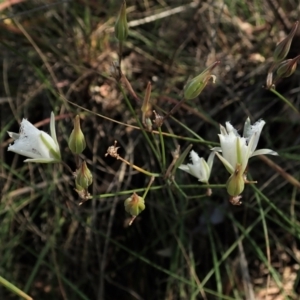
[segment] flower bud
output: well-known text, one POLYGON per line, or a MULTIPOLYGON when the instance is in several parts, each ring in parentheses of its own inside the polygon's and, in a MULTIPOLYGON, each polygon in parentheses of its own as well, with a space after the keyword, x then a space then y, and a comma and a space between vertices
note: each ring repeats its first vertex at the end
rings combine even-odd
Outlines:
POLYGON ((152 122, 150 118, 146 118, 145 121, 144 125, 147 130, 152 131, 152 122))
POLYGON ((285 78, 291 76, 295 71, 297 67, 297 63, 300 58, 300 55, 299 55, 293 59, 283 60, 285 61, 281 62, 276 72, 278 78, 285 78))
POLYGON ((151 91, 152 87, 150 82, 148 82, 147 86, 146 91, 143 102, 141 109, 141 110, 144 114, 148 111, 150 106, 149 101, 150 101, 151 91))
POLYGON ((197 97, 202 91, 205 87, 210 79, 212 78, 214 83, 216 78, 214 75, 210 74, 216 66, 220 63, 220 61, 216 61, 207 68, 200 74, 189 81, 184 88, 184 98, 187 100, 193 99, 197 97))
POLYGON ((243 192, 245 183, 243 174, 241 172, 242 169, 240 165, 238 165, 235 171, 229 178, 226 184, 228 194, 231 196, 237 196, 241 194, 243 192))
POLYGON ((122 42, 127 39, 128 33, 128 28, 126 10, 126 1, 123 1, 120 11, 115 24, 115 35, 117 39, 121 42, 122 42))
POLYGON ((274 87, 273 78, 273 72, 268 72, 266 80, 266 89, 270 89, 274 87))
POLYGON ((280 42, 276 47, 274 51, 273 56, 274 62, 278 63, 285 59, 290 49, 291 43, 295 34, 297 30, 298 24, 299 23, 297 20, 293 26, 290 33, 289 33, 287 37, 280 42))
POLYGON ((124 203, 125 209, 125 211, 129 213, 132 216, 136 216, 140 214, 145 208, 145 203, 143 198, 139 196, 135 193, 133 193, 131 197, 127 198, 124 203))
POLYGON ((75 176, 76 176, 75 180, 76 188, 78 191, 85 190, 92 184, 93 179, 92 174, 88 168, 85 161, 83 161, 83 162, 79 169, 76 170, 75 176))
POLYGON ((68 145, 70 149, 74 154, 78 154, 82 153, 86 146, 85 138, 81 130, 80 123, 80 119, 78 115, 77 115, 74 120, 74 129, 73 129, 69 138, 68 145))

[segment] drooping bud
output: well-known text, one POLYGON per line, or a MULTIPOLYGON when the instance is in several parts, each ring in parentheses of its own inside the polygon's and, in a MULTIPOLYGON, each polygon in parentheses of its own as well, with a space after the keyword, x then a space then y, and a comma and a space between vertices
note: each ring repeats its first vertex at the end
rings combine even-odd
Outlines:
POLYGON ((189 81, 184 88, 184 98, 187 100, 193 99, 197 97, 203 90, 211 78, 213 79, 213 83, 215 82, 216 78, 215 76, 211 74, 211 73, 216 66, 220 63, 220 61, 216 61, 207 68, 200 74, 189 81))
POLYGON ((83 162, 79 169, 76 170, 75 175, 76 178, 75 179, 76 189, 79 191, 83 190, 87 190, 88 186, 90 186, 92 183, 93 179, 92 174, 88 168, 85 161, 83 161, 83 162))
POLYGON ((289 33, 287 37, 280 42, 276 47, 274 51, 273 56, 274 62, 278 63, 285 59, 290 49, 291 44, 294 36, 297 30, 299 21, 298 23, 298 20, 293 26, 290 33, 289 33))
POLYGON ((117 39, 121 42, 125 41, 128 35, 128 27, 126 9, 126 1, 123 1, 123 2, 115 24, 115 35, 117 39))
POLYGON ((141 213, 145 208, 145 203, 143 198, 139 196, 135 193, 133 193, 131 197, 127 198, 124 203, 125 211, 129 213, 131 216, 135 217, 141 213))
POLYGON ((270 89, 274 87, 273 78, 273 72, 268 72, 266 80, 266 89, 270 89))
POLYGON ((242 168, 241 169, 241 165, 238 165, 235 171, 229 178, 226 184, 228 194, 231 196, 237 196, 241 194, 243 192, 245 183, 244 180, 244 176, 241 172, 242 168))
POLYGON ((285 60, 282 62, 280 64, 276 72, 278 78, 285 78, 291 76, 295 71, 297 67, 297 63, 299 59, 300 61, 300 55, 298 55, 298 56, 292 59, 285 60))
POLYGON ((80 119, 78 115, 77 115, 74 120, 74 129, 73 129, 69 138, 68 145, 71 151, 75 154, 81 154, 86 147, 85 137, 84 136, 81 130, 80 123, 80 119))

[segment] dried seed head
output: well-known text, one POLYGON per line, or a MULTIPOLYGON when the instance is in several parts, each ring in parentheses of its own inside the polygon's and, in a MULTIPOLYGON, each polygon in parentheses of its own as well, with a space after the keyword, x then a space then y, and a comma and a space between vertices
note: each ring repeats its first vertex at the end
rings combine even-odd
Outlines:
POLYGON ((117 152, 120 147, 116 147, 117 143, 117 141, 114 141, 114 145, 109 147, 108 146, 107 153, 104 155, 106 156, 110 155, 111 156, 118 159, 119 158, 119 154, 117 152))
POLYGON ((243 197, 239 195, 240 196, 234 196, 230 197, 229 202, 234 205, 238 206, 242 204, 243 203, 239 200, 243 197))
POLYGON ((161 127, 163 125, 164 119, 162 116, 155 112, 157 111, 153 110, 154 116, 155 114, 155 119, 153 120, 154 124, 158 127, 161 127))

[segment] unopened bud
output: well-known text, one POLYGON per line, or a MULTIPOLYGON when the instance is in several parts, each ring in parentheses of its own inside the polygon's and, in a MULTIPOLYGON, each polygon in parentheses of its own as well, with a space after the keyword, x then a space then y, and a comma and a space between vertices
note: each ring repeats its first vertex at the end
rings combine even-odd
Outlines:
POLYGON ((274 62, 278 63, 285 59, 290 49, 291 44, 294 36, 297 30, 298 24, 299 23, 297 20, 293 26, 290 33, 289 33, 287 37, 280 42, 276 47, 274 51, 273 56, 274 62))
POLYGON ((268 72, 266 80, 266 89, 270 89, 274 87, 273 80, 273 72, 268 72))
POLYGON ((283 60, 285 61, 281 62, 276 72, 278 78, 285 78, 291 76, 295 71, 297 67, 297 63, 299 59, 300 61, 300 55, 299 55, 293 59, 283 60))
POLYGON ((81 154, 86 147, 85 137, 84 136, 81 130, 80 123, 80 119, 78 115, 77 115, 74 120, 74 129, 73 129, 69 138, 68 145, 71 151, 76 154, 81 154))
POLYGON ((151 93, 151 84, 152 83, 148 82, 145 95, 141 109, 141 112, 142 110, 143 114, 147 114, 145 113, 149 110, 150 104, 149 104, 151 93))
POLYGON ((144 125, 147 130, 152 131, 152 122, 150 118, 146 118, 145 121, 144 125))
POLYGON ((133 193, 131 197, 127 198, 124 203, 125 211, 129 213, 132 216, 136 216, 140 214, 145 208, 145 203, 143 198, 139 196, 135 193, 133 193))
POLYGON ((241 167, 242 166, 238 165, 234 173, 231 175, 226 184, 228 194, 231 196, 237 196, 241 194, 243 192, 245 183, 243 174, 241 172, 241 167))
POLYGON ((203 90, 211 78, 213 79, 213 82, 215 82, 216 77, 213 75, 211 73, 216 66, 220 63, 220 61, 216 61, 207 68, 200 74, 189 81, 184 88, 184 98, 187 100, 193 99, 197 97, 203 90))
POLYGON ((92 174, 88 168, 85 161, 83 161, 83 162, 79 169, 76 170, 75 177, 76 177, 75 180, 76 188, 78 191, 85 190, 92 184, 93 179, 92 174))
POLYGON ((117 39, 121 42, 122 42, 127 39, 128 33, 128 27, 126 9, 126 1, 123 1, 123 2, 115 24, 115 35, 117 39))

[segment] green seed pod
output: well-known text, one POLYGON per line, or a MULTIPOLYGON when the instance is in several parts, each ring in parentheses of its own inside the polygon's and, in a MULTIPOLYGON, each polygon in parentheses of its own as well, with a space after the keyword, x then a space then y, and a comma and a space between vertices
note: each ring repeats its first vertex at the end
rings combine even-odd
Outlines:
POLYGON ((121 42, 125 41, 128 35, 128 27, 126 9, 126 1, 123 1, 120 11, 115 24, 115 35, 117 39, 121 42))
POLYGON ((241 194, 243 192, 245 183, 243 174, 241 174, 239 165, 236 170, 229 178, 226 184, 228 194, 231 196, 237 196, 241 194))
POLYGON ((297 30, 299 21, 298 23, 298 20, 293 26, 290 33, 289 33, 287 37, 280 42, 276 47, 274 51, 273 56, 274 62, 278 63, 285 59, 290 49, 291 44, 294 36, 297 30))
POLYGON ((125 211, 129 213, 132 216, 136 216, 140 214, 145 208, 145 203, 143 198, 139 196, 135 193, 133 193, 131 197, 127 198, 124 203, 125 211))
POLYGON ((207 68, 200 74, 189 81, 184 88, 184 98, 187 100, 193 99, 197 97, 203 90, 207 84, 210 79, 213 78, 213 82, 215 82, 216 77, 213 75, 211 73, 216 66, 220 63, 220 61, 216 61, 211 65, 207 68))
POLYGON ((85 190, 92 184, 93 179, 92 174, 88 168, 85 161, 84 160, 81 166, 77 171, 76 169, 76 176, 75 180, 76 188, 78 191, 85 190))
POLYGON ((84 136, 81 130, 80 123, 80 119, 78 115, 77 115, 74 120, 74 129, 73 129, 69 138, 68 145, 73 154, 81 154, 86 147, 85 137, 84 136))
POLYGON ((291 76, 295 71, 297 67, 297 63, 300 58, 300 55, 299 55, 293 59, 283 60, 285 61, 281 62, 276 72, 278 78, 285 78, 291 76))

